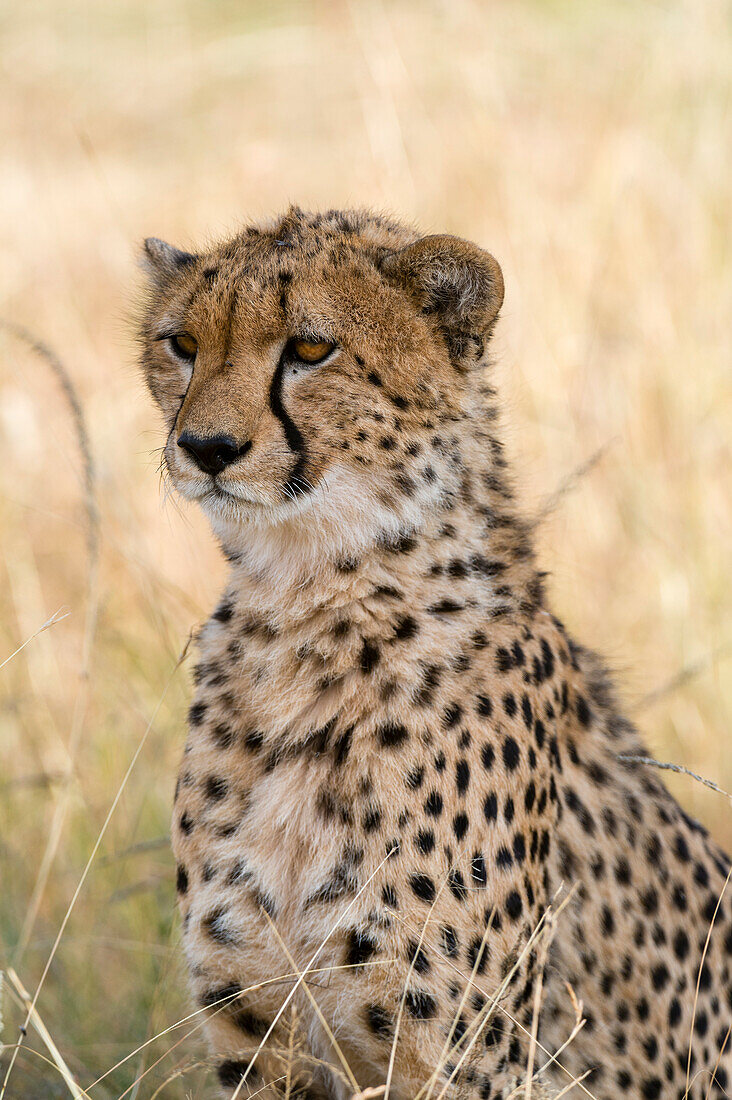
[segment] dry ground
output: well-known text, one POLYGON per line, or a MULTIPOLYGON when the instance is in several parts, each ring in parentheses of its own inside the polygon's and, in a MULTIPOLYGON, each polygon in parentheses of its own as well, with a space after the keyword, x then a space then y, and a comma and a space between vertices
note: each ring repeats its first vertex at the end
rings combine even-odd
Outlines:
MULTIPOLYGON (((658 759, 677 761, 732 790, 732 552, 730 319, 732 315, 732 8, 729 3, 425 0, 304 2, 211 0, 11 0, 0 14, 2 102, 0 315, 24 324, 58 351, 78 388, 88 421, 100 520, 100 569, 89 576, 81 462, 70 418, 51 369, 9 334, 0 334, 0 662, 64 605, 72 611, 0 668, 0 957, 33 992, 90 853, 149 722, 153 722, 75 904, 39 999, 38 1010, 71 1069, 95 1100, 150 1096, 169 1077, 165 1098, 213 1095, 195 1020, 157 1040, 110 1073, 115 1063, 188 1012, 178 953, 167 823, 188 692, 186 670, 179 670, 159 703, 191 624, 207 614, 223 569, 199 516, 160 499, 157 423, 137 377, 130 312, 134 298, 136 241, 152 232, 184 246, 295 201, 303 205, 372 204, 418 220, 426 231, 449 230, 475 238, 493 250, 505 269, 507 298, 495 345, 510 424, 506 431, 529 508, 538 510, 569 474, 603 447, 602 457, 544 521, 541 538, 555 608, 579 637, 607 655, 658 759)), ((29 1098, 70 1095, 34 1031, 13 1070, 7 1096, 29 1098)), ((671 776, 675 792, 730 847, 732 814, 728 800, 685 777, 671 776)), ((3 1040, 15 1043, 20 1012, 6 986, 3 1040)))

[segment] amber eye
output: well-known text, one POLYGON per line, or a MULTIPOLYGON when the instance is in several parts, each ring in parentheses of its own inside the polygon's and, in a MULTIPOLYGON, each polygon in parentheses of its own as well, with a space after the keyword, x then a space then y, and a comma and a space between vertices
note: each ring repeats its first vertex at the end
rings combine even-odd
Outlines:
POLYGON ((305 363, 312 364, 316 364, 322 361, 333 351, 335 344, 327 341, 312 341, 301 339, 296 339, 291 342, 291 349, 295 358, 305 363))
POLYGON ((196 357, 198 349, 197 341, 187 333, 169 336, 169 345, 176 356, 186 362, 193 362, 196 357))

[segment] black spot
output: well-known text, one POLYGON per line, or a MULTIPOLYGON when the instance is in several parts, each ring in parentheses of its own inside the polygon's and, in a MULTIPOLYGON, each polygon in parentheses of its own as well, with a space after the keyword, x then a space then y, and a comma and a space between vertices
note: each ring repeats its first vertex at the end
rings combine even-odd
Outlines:
POLYGON ((631 880, 631 871, 629 863, 624 857, 620 857, 617 861, 614 870, 616 881, 621 885, 628 885, 631 880))
POLYGON ((688 956, 690 949, 689 937, 683 929, 679 929, 676 933, 673 940, 673 949, 677 958, 682 961, 688 956))
POLYGON ((501 1042, 504 1032, 504 1025, 502 1019, 497 1016, 491 1019, 484 1032, 484 1044, 489 1049, 501 1042))
POLYGON ((381 1006, 376 1004, 366 1006, 365 1010, 366 1022, 371 1032, 381 1039, 390 1039, 393 1031, 393 1025, 391 1017, 385 1009, 381 1006))
POLYGON ((546 640, 542 639, 541 643, 541 647, 543 662, 544 679, 550 679, 554 673, 555 663, 554 656, 552 651, 546 640))
POLYGON ((510 692, 506 692, 503 697, 503 706, 504 710, 509 717, 513 717, 516 713, 517 707, 514 695, 510 692))
POLYGON ((484 768, 487 770, 491 769, 495 758, 495 754, 493 746, 487 742, 482 748, 481 753, 481 757, 484 768))
POLYGON ((196 726, 200 725, 205 715, 207 708, 206 702, 196 702, 189 709, 188 719, 191 726, 196 726))
POLYGON ((188 888, 188 875, 186 869, 183 865, 178 865, 176 873, 176 888, 178 893, 185 894, 188 888))
POLYGON ((415 1018, 424 1020, 433 1018, 436 1012, 436 1002, 434 996, 423 990, 407 990, 405 997, 405 1005, 410 1014, 415 1018))
POLYGON ((367 674, 371 673, 378 663, 380 656, 379 648, 375 642, 367 639, 363 639, 360 657, 360 668, 363 673, 367 674))
POLYGON ((223 923, 223 919, 227 911, 225 906, 218 906, 202 920, 202 929, 216 942, 222 945, 230 945, 237 942, 237 938, 231 931, 227 929, 223 923))
POLYGON ((475 853, 472 858, 471 863, 471 879, 479 886, 484 887, 487 883, 487 870, 484 856, 480 853, 475 853))
POLYGON ((466 954, 467 960, 471 973, 482 974, 485 970, 488 959, 488 952, 487 947, 481 937, 475 936, 468 947, 466 954))
POLYGON ((268 1033, 271 1025, 269 1021, 247 1009, 243 1009, 233 1014, 231 1018, 234 1025, 240 1030, 248 1034, 261 1039, 268 1033))
POLYGON ((505 907, 510 919, 515 921, 518 920, 521 915, 523 907, 522 901, 518 892, 514 890, 507 896, 505 907))
POLYGON ((424 766, 414 766, 407 774, 405 781, 406 785, 411 789, 415 790, 420 788, 423 782, 424 776, 424 766))
POLYGON ((504 763, 508 771, 514 771, 519 764, 520 756, 520 750, 518 744, 514 738, 509 736, 504 741, 502 751, 504 763))
POLYGON ((602 906, 601 913, 601 924, 602 932, 605 937, 610 937, 614 935, 615 927, 615 922, 614 915, 610 907, 606 904, 602 906))
POLYGON ((224 799, 228 790, 228 786, 224 778, 211 776, 207 778, 205 785, 205 796, 211 801, 217 802, 224 799))
POLYGON ((353 727, 349 727, 334 741, 333 748, 334 762, 336 766, 341 766, 345 761, 350 750, 351 740, 353 731, 353 727))
POLYGON ((224 623, 230 621, 233 615, 233 606, 231 602, 225 600, 218 607, 213 614, 212 618, 217 621, 224 623))
POLYGON ((454 928, 450 925, 443 925, 440 930, 441 949, 446 956, 450 957, 454 957, 458 954, 459 948, 459 944, 457 934, 454 928))
POLYGON ((586 728, 590 725, 592 718, 591 710, 586 700, 582 695, 578 695, 576 703, 577 716, 582 726, 586 728))
POLYGON ((534 805, 536 796, 536 789, 534 781, 532 779, 527 786, 524 796, 524 805, 527 813, 531 811, 534 805))
POLYGON ((449 729, 455 726, 459 721, 462 714, 462 710, 458 703, 452 702, 445 710, 443 714, 442 722, 445 729, 449 729))
POLYGON ((264 736, 261 731, 255 729, 247 732, 244 738, 245 747, 250 751, 255 752, 263 746, 264 736))
POLYGON ((233 982, 228 985, 207 991, 199 997, 199 1002, 202 1007, 220 1007, 225 1003, 230 1007, 229 1003, 232 1002, 241 995, 242 991, 241 987, 236 983, 233 982))
POLYGON ((219 723, 211 730, 211 735, 217 747, 221 749, 226 749, 232 746, 235 740, 235 733, 230 727, 223 723, 219 723))
POLYGON ((410 876, 410 886, 415 895, 421 900, 427 902, 433 901, 436 895, 435 884, 429 876, 422 874, 414 874, 410 876))
POLYGON ((450 891, 457 900, 462 901, 467 897, 467 888, 465 884, 464 879, 460 871, 453 867, 449 872, 447 881, 450 891))
POLYGON ((670 973, 665 963, 660 963, 651 970, 651 977, 654 990, 658 992, 666 986, 670 978, 670 973))
POLYGON ((389 748, 394 748, 404 743, 408 737, 408 730, 401 724, 389 722, 377 727, 377 736, 382 746, 389 748))
POLYGON ((500 869, 505 870, 510 869, 513 865, 513 858, 511 853, 505 845, 500 845, 496 852, 496 864, 500 869))
POLYGON ((435 844, 435 837, 433 831, 428 829, 421 829, 415 837, 415 847, 424 855, 428 855, 434 850, 435 844))
POLYGON ((418 625, 415 619, 409 615, 403 615, 396 623, 394 629, 394 638, 401 640, 408 640, 415 636, 418 631, 418 625))
POLYGON ((446 597, 432 605, 428 606, 427 610, 429 614, 438 615, 456 613, 464 610, 464 604, 446 597))
MULTIPOLYGON (((223 1087, 232 1088, 237 1088, 247 1069, 248 1062, 227 1060, 221 1063, 217 1068, 217 1075, 219 1082, 223 1087)), ((251 1072, 248 1079, 252 1079, 251 1072)))
POLYGON ((365 932, 355 928, 349 931, 347 940, 345 961, 347 966, 361 966, 369 960, 378 950, 378 944, 365 932))
POLYGON ((498 806, 496 793, 492 792, 486 796, 484 803, 484 814, 486 819, 489 823, 496 820, 498 806))
POLYGON ((456 765, 456 785, 458 794, 463 795, 468 789, 470 778, 470 770, 468 762, 464 759, 459 759, 456 765))
POLYGON ((443 799, 439 792, 433 790, 426 800, 424 805, 425 811, 428 815, 436 817, 441 815, 443 808, 443 799))
POLYGON ((387 884, 382 887, 382 900, 387 907, 394 909, 398 909, 398 904, 396 892, 393 886, 387 884))
POLYGON ((453 830, 457 839, 462 840, 468 831, 469 825, 468 815, 462 812, 457 814, 453 820, 453 830))
POLYGON ((507 673, 513 666, 513 660, 509 651, 503 647, 499 647, 496 652, 496 668, 499 673, 507 673))
POLYGON ((427 973, 430 969, 430 964, 429 959, 424 950, 415 940, 410 940, 407 945, 407 958, 415 971, 421 974, 427 973))

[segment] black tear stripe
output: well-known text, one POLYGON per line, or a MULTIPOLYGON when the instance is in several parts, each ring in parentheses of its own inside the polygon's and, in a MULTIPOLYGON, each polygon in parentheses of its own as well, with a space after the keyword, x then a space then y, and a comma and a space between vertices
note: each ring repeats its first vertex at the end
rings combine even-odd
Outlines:
MULTIPOLYGON (((282 425, 286 441, 296 458, 295 463, 287 480, 282 487, 286 496, 295 497, 308 494, 313 488, 305 474, 307 459, 304 437, 299 429, 287 412, 282 401, 282 383, 286 362, 284 349, 270 384, 269 401, 271 411, 282 425)), ((280 305, 286 321, 287 315, 287 286, 291 279, 291 272, 281 269, 277 275, 280 286, 280 305)))
POLYGON ((311 491, 312 487, 304 475, 307 461, 305 442, 302 434, 287 412, 283 404, 281 390, 285 364, 285 352, 283 352, 272 379, 269 394, 269 404, 272 412, 282 425, 286 441, 295 456, 295 463, 282 489, 286 496, 296 496, 305 495, 311 491))

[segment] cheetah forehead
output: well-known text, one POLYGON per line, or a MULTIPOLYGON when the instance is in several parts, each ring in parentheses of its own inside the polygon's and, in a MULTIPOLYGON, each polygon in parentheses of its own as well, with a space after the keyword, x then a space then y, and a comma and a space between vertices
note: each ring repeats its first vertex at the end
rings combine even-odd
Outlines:
POLYGON ((186 252, 152 238, 146 240, 145 264, 160 288, 172 289, 172 278, 189 295, 197 285, 208 285, 224 293, 233 283, 246 281, 252 287, 269 288, 281 280, 305 275, 314 278, 326 267, 335 270, 349 267, 374 269, 386 256, 407 246, 420 237, 414 228, 368 210, 331 210, 324 213, 307 212, 293 206, 285 214, 246 226, 232 238, 196 252, 186 252))
POLYGON ((358 324, 364 336, 382 327, 398 329, 409 313, 433 321, 428 327, 449 334, 448 344, 452 360, 460 359, 465 337, 473 336, 480 343, 488 335, 503 300, 503 279, 499 265, 488 252, 467 241, 447 235, 421 236, 414 227, 365 209, 311 213, 292 206, 287 213, 257 225, 250 225, 230 239, 193 254, 151 237, 146 240, 143 258, 155 293, 145 322, 149 326, 156 316, 161 333, 176 315, 181 317, 199 305, 198 324, 212 332, 228 323, 247 325, 248 318, 267 341, 282 325, 283 304, 290 283, 315 292, 314 316, 299 315, 288 295, 289 316, 307 336, 308 330, 327 335, 329 311, 358 324), (396 291, 407 309, 394 312, 396 291), (462 332, 463 344, 455 337, 462 332), (337 285, 343 293, 332 293, 337 285))

